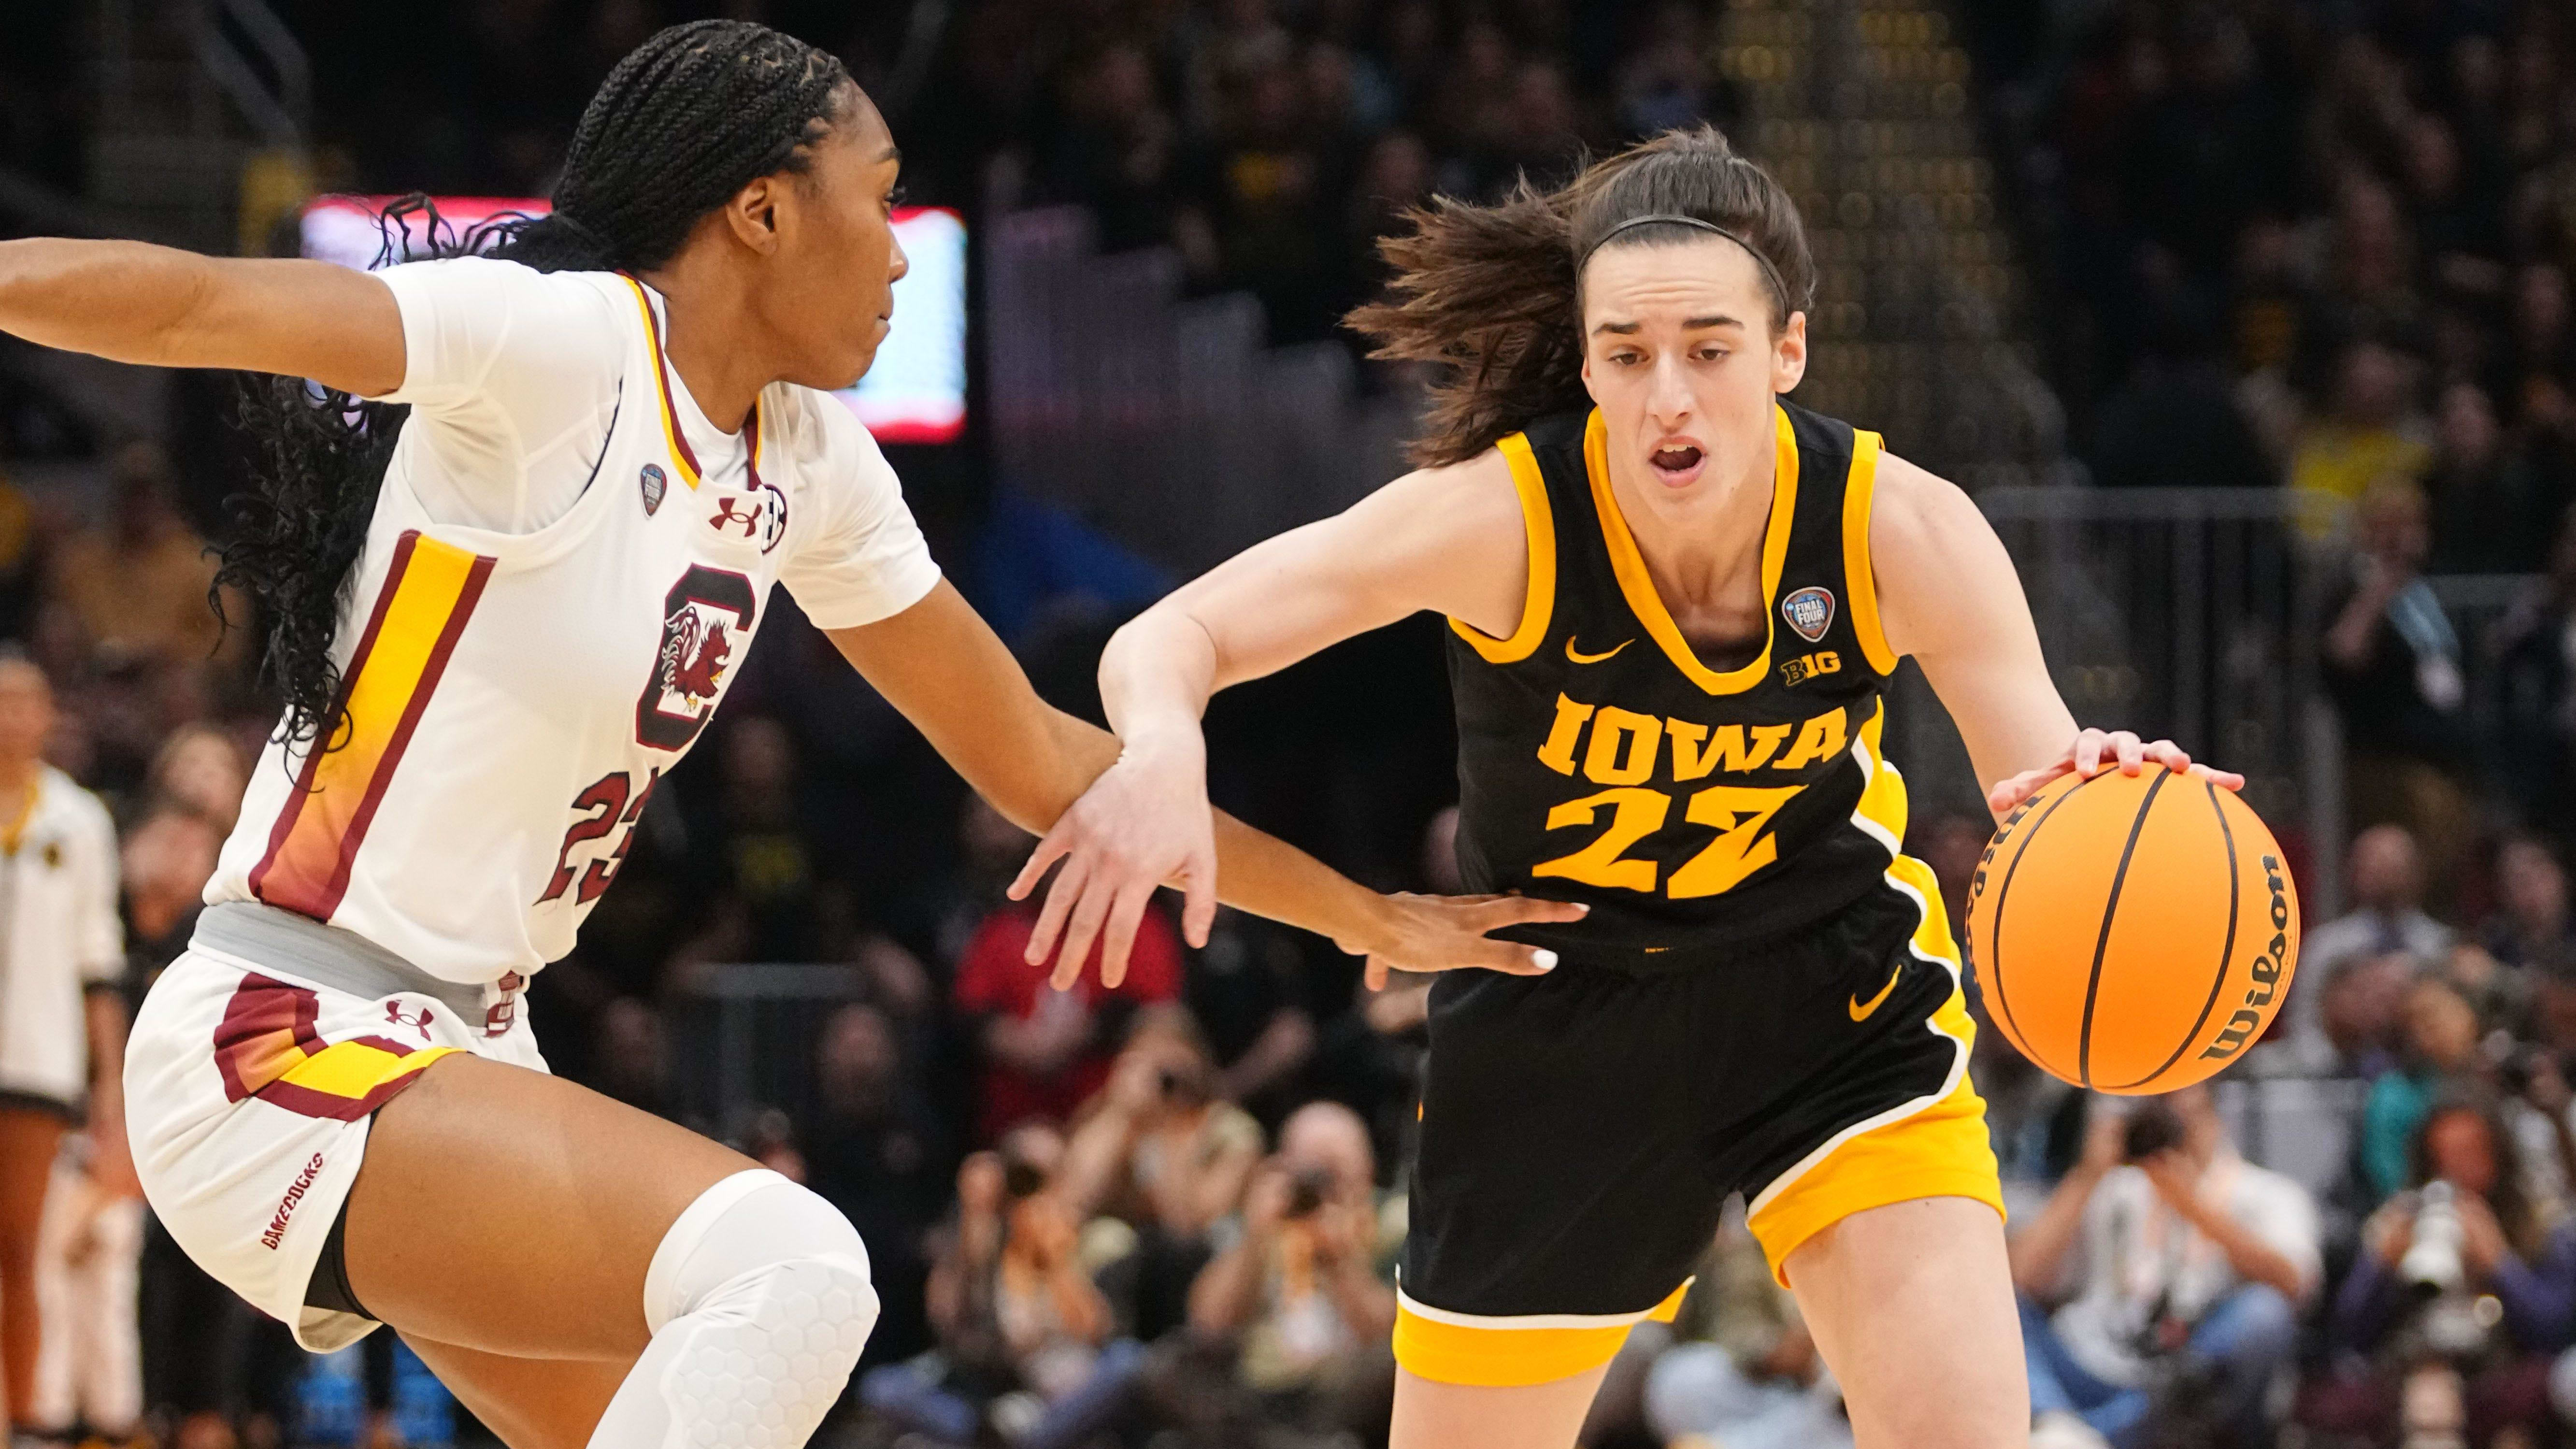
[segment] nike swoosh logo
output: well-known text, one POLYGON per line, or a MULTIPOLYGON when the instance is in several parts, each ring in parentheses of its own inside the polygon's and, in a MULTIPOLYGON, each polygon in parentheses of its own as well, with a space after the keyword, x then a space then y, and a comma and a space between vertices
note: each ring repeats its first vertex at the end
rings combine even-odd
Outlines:
POLYGON ((1566 645, 1566 654, 1569 660, 1578 664, 1587 664, 1601 662, 1614 656, 1626 648, 1633 640, 1624 641, 1608 650, 1597 654, 1585 654, 1576 649, 1574 640, 1570 635, 1566 645))
POLYGON ((1850 999, 1849 1010, 1851 1020, 1856 1023, 1865 1021, 1882 1005, 1892 992, 1901 976, 1903 967, 1901 962, 1892 973, 1885 985, 1865 1005, 1855 995, 1850 999))

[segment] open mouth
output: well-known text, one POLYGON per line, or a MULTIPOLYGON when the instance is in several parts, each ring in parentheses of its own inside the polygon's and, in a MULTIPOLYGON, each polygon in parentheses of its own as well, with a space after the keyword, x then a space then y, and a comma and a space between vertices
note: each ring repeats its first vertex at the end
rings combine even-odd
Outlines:
POLYGON ((1684 481, 1698 470, 1704 459, 1703 451, 1697 446, 1682 444, 1658 448, 1650 457, 1650 464, 1669 482, 1684 481))

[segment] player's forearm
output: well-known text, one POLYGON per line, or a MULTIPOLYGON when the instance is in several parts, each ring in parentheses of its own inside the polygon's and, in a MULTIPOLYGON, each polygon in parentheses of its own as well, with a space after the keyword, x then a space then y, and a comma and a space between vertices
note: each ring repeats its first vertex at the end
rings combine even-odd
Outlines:
POLYGON ((1103 704, 1110 727, 1127 750, 1175 751, 1197 768, 1204 769, 1204 749, 1198 724, 1216 687, 1219 660, 1215 642, 1205 627, 1175 602, 1167 599, 1119 629, 1105 649, 1098 674, 1103 704))
POLYGON ((38 344, 142 365, 237 369, 316 378, 327 386, 371 396, 394 389, 403 379, 405 356, 401 319, 390 288, 376 278, 330 263, 293 259, 218 259, 145 243, 34 238, 0 243, 0 330, 38 344))
POLYGON ((93 987, 86 992, 84 1006, 94 1091, 104 1100, 121 1101, 123 1061, 128 1025, 123 1000, 112 988, 93 987))
POLYGON ((1239 909, 1324 936, 1348 951, 1364 952, 1383 924, 1385 899, 1297 849, 1218 810, 1214 815, 1220 899, 1239 909))
POLYGON ((0 330, 47 347, 84 352, 125 362, 176 364, 175 341, 209 289, 211 261, 192 253, 134 242, 34 238, 0 243, 0 330))

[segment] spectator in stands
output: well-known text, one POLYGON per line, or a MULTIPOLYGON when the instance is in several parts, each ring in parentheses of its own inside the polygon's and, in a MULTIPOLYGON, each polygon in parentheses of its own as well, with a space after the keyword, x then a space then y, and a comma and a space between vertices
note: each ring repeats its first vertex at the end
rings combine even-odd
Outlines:
POLYGON ((1402 1245, 1401 1203, 1380 1198, 1368 1129, 1358 1115, 1336 1103, 1316 1102, 1297 1110, 1282 1128, 1279 1150, 1261 1165, 1219 1238, 1226 1243, 1199 1275, 1189 1294, 1188 1324, 1199 1334, 1236 1344, 1238 1381, 1262 1399, 1269 1417, 1322 1433, 1345 1431, 1369 1439, 1383 1436, 1392 1400, 1395 1367, 1388 1341, 1395 1319, 1394 1268, 1402 1245))
POLYGON ((2433 1103, 2444 1096, 2480 1094, 2477 1020, 2471 1004, 2446 982, 2430 978, 2418 981, 2407 995, 2403 1016, 2403 1063, 2378 1075, 2364 1106, 2359 1149, 2361 1171, 2374 1201, 2384 1200, 2409 1184, 2414 1140, 2433 1103))
POLYGON ((2409 1190, 2394 1197, 2365 1223, 2362 1249, 2334 1302, 2330 1336, 2340 1349, 2369 1357, 2375 1368, 2367 1379, 2346 1379, 2313 1398, 2309 1416, 2321 1428, 2356 1431, 2403 1418, 2409 1443, 2489 1443, 2506 1427, 2546 1433, 2548 1357, 2576 1341, 2576 1224, 2547 1233, 2535 1222, 2521 1193, 2510 1136, 2485 1109, 2458 1098, 2426 1114, 2410 1145, 2409 1190))
POLYGON ((229 834, 236 819, 247 782, 247 768, 242 754, 225 731, 211 724, 191 723, 170 732, 153 758, 146 783, 152 799, 194 814, 210 824, 219 834, 229 834))
POLYGON ((22 653, 0 652, 0 899, 8 903, 0 922, 0 1118, 0 1364, 11 1421, 22 1431, 43 1428, 32 1421, 40 1324, 35 1277, 40 1222, 59 1147, 67 1130, 86 1129, 91 1179, 110 1198, 141 1195, 127 1148, 121 1080, 128 1016, 121 988, 125 963, 118 914, 117 849, 113 824, 101 802, 43 758, 56 716, 52 689, 44 673, 22 653))
POLYGON ((2447 385, 2440 394, 2436 453, 2423 481, 2430 499, 2432 544, 2426 567, 2432 573, 2532 573, 2543 567, 2565 498, 2546 488, 2525 454, 2509 448, 2490 396, 2474 382, 2460 380, 2447 385))
POLYGON ((825 1020, 816 1049, 816 1110, 802 1132, 808 1185, 848 1215, 870 1247, 872 1274, 881 1298, 881 1316, 867 1347, 868 1364, 912 1356, 930 1346, 929 1326, 922 1305, 928 1267, 926 1235, 944 1213, 954 1162, 945 1125, 924 1096, 919 1074, 907 1064, 893 1020, 874 1004, 855 1002, 839 1007, 825 1020))
MULTIPOLYGON (((1671 1443, 1705 1442, 1751 1449, 1850 1449, 1853 1431, 1842 1415, 1838 1393, 1790 1293, 1779 1287, 1753 1238, 1735 1213, 1729 1213, 1673 1328, 1682 1339, 1656 1357, 1645 1384, 1645 1413, 1653 1429, 1671 1443)), ((1661 1326, 1645 1323, 1632 1332, 1632 1341, 1661 1326)))
POLYGON ((1264 1123, 1280 1123, 1304 1096, 1299 1092, 1318 1044, 1314 1018, 1306 1005, 1306 966, 1297 935, 1270 922, 1221 907, 1207 945, 1194 954, 1187 969, 1184 1001, 1205 1035, 1216 1072, 1216 1095, 1243 1106, 1264 1123))
POLYGON ((954 1001, 979 1051, 975 1139, 990 1143, 1020 1121, 1066 1121, 1108 1081, 1117 1050, 1138 1005, 1177 999, 1182 988, 1183 968, 1180 934, 1158 902, 1144 913, 1126 977, 1115 990, 1098 985, 1099 946, 1073 986, 1061 992, 1048 986, 1049 966, 1029 964, 1024 953, 1038 917, 1035 901, 997 905, 972 934, 955 973, 954 1001))
POLYGON ((2268 1445, 2264 1400, 2274 1376, 2294 1355, 2298 1306, 2316 1289, 2322 1269, 2318 1211, 2308 1192, 2286 1177, 2244 1161, 2229 1143, 2208 1088, 2200 1085, 2116 1113, 2097 1098, 2080 1162, 2010 1243, 2015 1283, 2024 1295, 2023 1319, 2035 1418, 2034 1443, 2082 1444, 2086 1430, 2124 1449, 2145 1443, 2151 1424, 2160 1418, 2197 1420, 2229 1445, 2268 1445))
POLYGON ((1113 1327, 1109 1305, 1084 1271, 1077 1251, 1078 1219, 1053 1187, 1065 1144, 1052 1127, 1031 1124, 1012 1130, 997 1150, 972 1153, 957 1170, 955 1225, 945 1233, 929 1273, 926 1308, 941 1345, 940 1354, 871 1371, 862 1382, 862 1400, 905 1426, 958 1445, 977 1440, 985 1425, 1007 1441, 1039 1445, 1076 1443, 1059 1432, 1042 1433, 1050 1404, 1062 1404, 1095 1378, 1113 1327))
POLYGON ((2346 961, 2323 981, 2319 1011, 2323 1056, 2303 1059, 2301 1065, 2319 1073, 2371 1082, 2400 1063, 2404 1046, 2404 1010, 2408 994, 2423 971, 2422 962, 2407 953, 2396 952, 2346 961))
POLYGON ((2345 888, 2353 907, 2345 914, 2310 931, 2301 942, 2299 970, 2285 1008, 2290 1044, 2301 1062, 2323 1071, 2332 1056, 2320 1007, 2329 982, 2350 963, 2398 952, 2427 965, 2440 959, 2450 944, 2451 932, 2423 912, 2423 866, 2413 837, 2402 824, 2384 823, 2364 829, 2354 839, 2347 857, 2345 888))
POLYGON ((2262 487, 2280 481, 2235 400, 2233 383, 2218 359, 2215 332, 2197 299, 2171 293, 2158 308, 2147 351, 2120 388, 2100 404, 2085 459, 2097 484, 2116 487, 2262 487))
MULTIPOLYGON (((2302 430, 2291 461, 2289 483, 2329 502, 2361 503, 2365 493, 2385 479, 2411 480, 2422 475, 2431 458, 2430 429, 2409 405, 2414 363, 2383 343, 2362 340, 2346 348, 2336 360, 2331 410, 2302 430)), ((2356 204, 2351 211, 2375 215, 2375 207, 2356 204)), ((2345 250, 2348 263, 2368 254, 2345 250)), ((2375 290, 2376 279, 2360 285, 2375 290)))
POLYGON ((55 561, 52 592, 76 619, 90 648, 103 660, 195 665, 211 657, 223 632, 207 601, 216 566, 205 540, 188 525, 174 501, 175 479, 168 456, 155 444, 136 441, 119 450, 111 460, 115 501, 109 523, 66 540, 55 561))
POLYGON ((1112 1238, 1132 1245, 1117 1268, 1101 1270, 1121 1288, 1135 1336, 1150 1340, 1184 1319, 1190 1283, 1208 1258, 1210 1227, 1236 1210, 1265 1142, 1259 1124, 1239 1107, 1216 1096, 1217 1076, 1199 1032, 1183 1006, 1168 1004, 1142 1009, 1103 1089, 1077 1115, 1060 1176, 1060 1196, 1078 1222, 1113 1218, 1112 1238))
POLYGON ((2482 942, 2497 960, 2511 965, 2555 969, 2576 964, 2571 955, 2569 893, 2566 869, 2553 847, 2537 835, 2517 834, 2507 837, 2497 850, 2495 875, 2499 905, 2480 929, 2482 942))
POLYGON ((2391 476, 2373 485, 2360 503, 2352 577, 2342 598, 2329 609, 2323 652, 2326 682, 2343 723, 2346 745, 2346 788, 2352 819, 2364 826, 2394 821, 2407 826, 2426 856, 2430 878, 2444 886, 2454 880, 2474 824, 2462 773, 2468 761, 2461 640, 2420 571, 2429 543, 2424 497, 2412 483, 2391 476))
POLYGON ((1096 221, 1103 251, 1120 251, 1168 240, 1175 201, 1174 177, 1182 142, 1179 126, 1161 104, 1151 59, 1134 44, 1112 44, 1070 72, 1061 90, 1064 124, 1037 140, 1034 182, 1045 200, 1086 206, 1096 221))
POLYGON ((2548 830, 2563 846, 2576 826, 2576 647, 2576 521, 2576 510, 2568 510, 2554 527, 2545 577, 2511 609, 2497 630, 2495 759, 2500 763, 2504 796, 2527 826, 2548 830))

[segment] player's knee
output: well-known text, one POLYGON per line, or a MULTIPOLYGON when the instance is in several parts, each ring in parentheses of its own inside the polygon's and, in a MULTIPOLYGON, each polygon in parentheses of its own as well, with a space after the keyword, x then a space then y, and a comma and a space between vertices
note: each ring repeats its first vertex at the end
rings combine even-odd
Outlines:
POLYGON ((648 1327, 658 1333, 666 1323, 717 1305, 783 1332, 782 1348, 804 1347, 788 1355, 801 1363, 808 1354, 819 1371, 830 1373, 834 1390, 853 1365, 879 1313, 867 1252, 856 1230, 839 1210, 813 1192, 771 1171, 743 1172, 713 1185, 672 1224, 648 1270, 644 1304, 648 1327))

